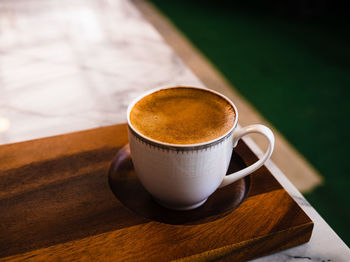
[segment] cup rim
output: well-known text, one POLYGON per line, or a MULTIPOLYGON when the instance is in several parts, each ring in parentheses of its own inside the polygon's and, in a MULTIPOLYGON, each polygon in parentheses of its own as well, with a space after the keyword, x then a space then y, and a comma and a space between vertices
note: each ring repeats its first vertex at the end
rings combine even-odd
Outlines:
POLYGON ((236 127, 238 122, 238 110, 234 104, 229 98, 222 94, 218 92, 208 88, 204 87, 192 86, 179 85, 175 86, 165 86, 152 89, 135 98, 129 105, 127 111, 127 123, 129 128, 136 134, 145 140, 150 142, 154 144, 157 144, 163 147, 177 148, 181 149, 182 148, 192 148, 205 146, 216 143, 221 140, 228 136, 236 127), (203 90, 217 95, 221 97, 227 101, 233 108, 235 112, 235 119, 233 124, 229 131, 228 131, 221 136, 211 140, 199 143, 191 144, 178 144, 168 143, 153 139, 144 135, 134 128, 132 124, 131 125, 130 114, 132 109, 136 103, 145 97, 151 94, 163 90, 168 89, 172 89, 175 88, 190 88, 203 90))

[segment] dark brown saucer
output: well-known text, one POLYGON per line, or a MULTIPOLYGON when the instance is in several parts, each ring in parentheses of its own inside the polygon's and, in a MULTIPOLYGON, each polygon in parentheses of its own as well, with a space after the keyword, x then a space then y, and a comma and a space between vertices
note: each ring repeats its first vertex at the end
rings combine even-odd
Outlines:
MULTIPOLYGON (((144 188, 137 178, 135 173, 130 155, 129 145, 126 145, 118 151, 111 165, 109 172, 109 184, 114 194, 118 199, 122 203, 128 208, 137 214, 146 218, 160 222, 170 224, 199 224, 208 222, 219 218, 226 215, 240 205, 244 200, 248 192, 250 183, 250 177, 248 176, 214 192, 203 205, 196 209, 185 211, 181 211, 171 210, 161 206, 154 201, 151 196, 144 188)), ((242 159, 234 151, 233 153, 228 172, 228 174, 246 167, 242 159)))

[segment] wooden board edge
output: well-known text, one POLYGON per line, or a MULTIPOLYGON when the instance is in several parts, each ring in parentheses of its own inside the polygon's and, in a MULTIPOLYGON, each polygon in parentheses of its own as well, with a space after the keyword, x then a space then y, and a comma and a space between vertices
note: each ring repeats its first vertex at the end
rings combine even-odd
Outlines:
MULTIPOLYGON (((284 230, 272 233, 265 236, 256 238, 238 243, 234 245, 230 245, 191 256, 173 261, 180 262, 190 262, 219 261, 244 261, 268 255, 307 243, 311 237, 314 224, 310 219, 310 222, 284 230), (272 238, 275 244, 267 250, 266 248, 266 241, 272 238), (250 251, 254 249, 254 252, 250 251)), ((272 243, 269 240, 269 245, 272 243)))
POLYGON ((79 152, 96 150, 105 147, 121 147, 128 143, 127 124, 125 123, 77 131, 63 134, 24 141, 0 145, 0 170, 7 170, 26 165, 40 161, 47 161, 62 156, 67 156, 79 153, 79 152))

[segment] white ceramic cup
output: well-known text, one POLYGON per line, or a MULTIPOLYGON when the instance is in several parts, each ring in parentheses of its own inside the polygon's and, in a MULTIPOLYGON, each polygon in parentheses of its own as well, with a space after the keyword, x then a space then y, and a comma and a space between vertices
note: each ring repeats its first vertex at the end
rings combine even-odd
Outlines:
POLYGON ((195 144, 170 144, 155 140, 145 136, 134 128, 130 120, 130 113, 134 105, 144 97, 164 88, 153 90, 135 99, 128 107, 127 113, 129 140, 131 155, 135 170, 138 178, 146 189, 154 198, 158 203, 168 208, 179 210, 188 210, 196 208, 202 205, 212 193, 219 188, 230 184, 252 173, 264 164, 270 157, 272 153, 274 145, 274 136, 270 129, 260 124, 247 126, 237 130, 238 112, 234 104, 226 97, 210 89, 194 87, 203 90, 214 93, 222 97, 232 105, 236 115, 232 128, 222 136, 207 142, 195 144), (268 148, 264 156, 255 163, 241 170, 229 175, 225 176, 229 165, 233 149, 241 137, 251 133, 259 133, 266 137, 268 141, 268 148))

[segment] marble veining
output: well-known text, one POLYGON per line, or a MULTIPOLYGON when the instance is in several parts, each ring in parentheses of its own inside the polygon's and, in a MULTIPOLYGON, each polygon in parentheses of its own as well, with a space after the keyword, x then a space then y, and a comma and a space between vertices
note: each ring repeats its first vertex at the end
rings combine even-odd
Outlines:
MULTIPOLYGON (((131 100, 148 90, 162 86, 185 85, 203 86, 194 74, 187 68, 156 31, 143 17, 129 0, 60 0, 1 0, 0 5, 0 144, 4 144, 119 123, 126 122, 126 108, 131 100)), ((315 224, 311 240, 306 244, 253 260, 257 262, 274 261, 350 261, 350 250, 284 175, 272 161, 268 161, 266 165, 276 178, 309 216, 315 224)), ((263 154, 251 139, 243 138, 258 156, 263 154)))
POLYGON ((119 123, 126 122, 126 108, 130 101, 147 90, 162 86, 169 86, 182 84, 202 86, 200 82, 165 43, 157 32, 128 1, 47 1, 39 0, 19 1, 5 0, 0 2, 0 117, 10 120, 10 128, 0 133, 0 144, 20 141, 119 123))

